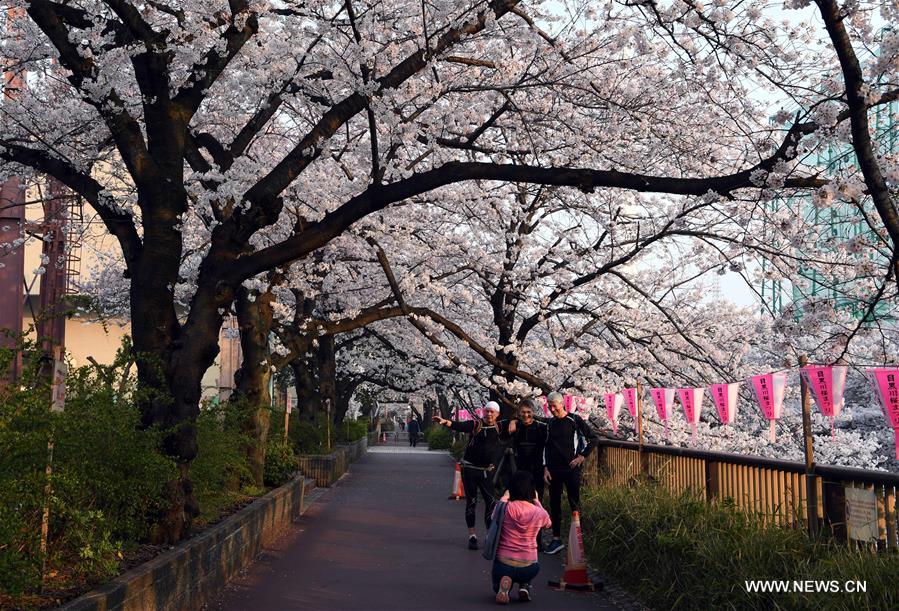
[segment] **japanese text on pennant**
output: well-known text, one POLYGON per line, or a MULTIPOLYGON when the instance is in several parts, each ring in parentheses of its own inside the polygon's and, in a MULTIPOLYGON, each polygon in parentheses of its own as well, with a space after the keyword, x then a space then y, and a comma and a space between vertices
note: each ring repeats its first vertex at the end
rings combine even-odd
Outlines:
POLYGON ((679 388, 677 390, 684 412, 687 422, 694 424, 699 421, 701 412, 701 406, 704 394, 704 388, 679 388))
POLYGON ((669 418, 670 408, 673 403, 675 390, 670 388, 652 388, 651 393, 659 418, 666 422, 669 418))
POLYGON ((753 376, 751 380, 759 405, 765 418, 769 420, 769 440, 773 443, 776 439, 775 423, 780 417, 786 388, 787 372, 776 372, 762 375, 753 376))
POLYGON ((869 369, 866 372, 871 382, 885 419, 894 430, 896 460, 899 460, 899 385, 899 369, 891 368, 869 369))
POLYGON ((780 418, 786 388, 787 372, 776 372, 767 374, 755 376, 751 378, 752 384, 760 407, 765 418, 769 420, 774 420, 780 418))
POLYGON ((731 424, 735 421, 739 387, 740 383, 733 383, 729 384, 712 384, 709 389, 719 417, 723 424, 731 424))
POLYGON ((848 367, 844 366, 806 366, 801 369, 801 373, 811 388, 816 404, 823 415, 833 418, 838 416, 843 406, 843 397, 848 367))
POLYGON ((617 428, 618 420, 623 401, 623 397, 617 393, 609 393, 604 395, 605 404, 608 418, 612 424, 613 432, 617 433, 617 428))
POLYGON ((879 402, 884 417, 888 424, 894 428, 899 428, 899 369, 892 369, 885 368, 881 369, 871 369, 867 370, 879 402))
POLYGON ((625 388, 621 390, 621 392, 627 406, 629 412, 633 418, 637 417, 637 388, 625 388))

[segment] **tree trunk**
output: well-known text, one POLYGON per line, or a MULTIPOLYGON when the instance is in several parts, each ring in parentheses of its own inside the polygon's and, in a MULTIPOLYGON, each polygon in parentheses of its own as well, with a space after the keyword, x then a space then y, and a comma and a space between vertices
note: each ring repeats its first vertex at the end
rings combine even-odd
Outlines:
POLYGON ((451 419, 452 415, 452 409, 448 398, 445 393, 445 389, 438 387, 436 391, 439 412, 441 417, 447 419, 451 419))
MULTIPOLYGON (((491 296, 491 307, 493 311, 493 320, 498 332, 498 344, 503 347, 514 343, 514 308, 509 307, 510 300, 505 287, 502 283, 491 296)), ((497 402, 500 406, 500 418, 514 418, 515 412, 508 403, 516 404, 518 398, 508 396, 504 393, 491 388, 489 392, 489 399, 497 402)), ((517 368, 520 360, 513 353, 509 353, 504 350, 497 350, 493 353, 501 363, 517 368)), ((503 369, 495 366, 492 371, 491 380, 500 377, 510 382, 515 381, 515 376, 503 369)))
POLYGON ((255 485, 264 486, 264 469, 268 434, 271 412, 271 397, 269 387, 271 376, 269 345, 269 335, 272 323, 272 303, 275 297, 271 291, 259 294, 242 286, 237 291, 236 307, 240 332, 241 347, 244 355, 241 366, 235 374, 235 391, 232 395, 231 401, 242 404, 246 412, 242 427, 249 440, 246 450, 249 466, 255 485))
POLYGON ((182 326, 176 315, 173 288, 178 279, 182 245, 180 232, 174 229, 181 208, 156 206, 156 215, 144 218, 144 247, 138 258, 127 262, 131 278, 130 298, 133 345, 141 397, 138 403, 144 427, 158 426, 166 432, 162 445, 162 452, 176 460, 179 477, 168 485, 169 507, 150 535, 155 542, 175 543, 188 535, 192 519, 200 512, 189 473, 189 465, 198 452, 196 423, 202 394, 201 386, 203 375, 212 366, 219 351, 219 335, 223 319, 222 311, 234 300, 234 287, 222 281, 214 269, 227 263, 229 258, 220 254, 209 256, 201 268, 188 319, 182 326))
POLYGON ((336 358, 335 339, 334 335, 329 334, 318 337, 318 346, 315 353, 316 374, 322 409, 325 410, 325 402, 329 401, 332 417, 337 408, 336 375, 336 358))
POLYGON ((275 381, 274 386, 274 395, 272 403, 275 411, 285 411, 287 407, 287 400, 288 386, 285 380, 279 376, 275 381))
MULTIPOLYGON (((495 401, 500 404, 501 413, 500 417, 505 419, 514 417, 517 411, 508 404, 517 405, 521 398, 517 396, 510 395, 491 389, 489 393, 489 399, 495 401)), ((519 364, 519 360, 515 355, 501 351, 495 353, 498 360, 511 367, 518 368, 519 364)), ((514 375, 498 367, 494 367, 492 373, 492 377, 502 377, 511 383, 516 379, 514 375)))
POLYGON ((157 426, 166 431, 162 446, 162 452, 176 460, 179 478, 168 483, 167 490, 170 505, 153 530, 152 537, 157 542, 174 543, 186 536, 193 518, 200 512, 189 476, 189 463, 197 455, 197 446, 195 421, 199 411, 201 380, 207 366, 213 362, 217 351, 218 328, 207 338, 198 337, 199 343, 186 344, 183 340, 183 330, 177 319, 171 287, 177 279, 181 240, 155 227, 155 237, 166 242, 169 248, 143 252, 139 260, 130 262, 129 269, 131 276, 130 301, 132 317, 131 327, 139 387, 143 393, 138 403, 143 427, 157 426), (212 351, 212 357, 204 367, 204 346, 212 351))
POLYGON ((354 377, 348 377, 344 376, 338 378, 338 382, 336 385, 336 397, 337 399, 336 410, 333 416, 335 425, 339 426, 346 418, 350 406, 350 402, 355 392, 361 381, 354 377))
POLYGON ((314 360, 308 353, 308 346, 301 348, 299 357, 289 364, 294 373, 297 402, 296 410, 299 419, 313 422, 316 414, 320 412, 322 403, 316 378, 314 360))
POLYGON ((421 423, 422 431, 430 426, 432 422, 432 418, 437 412, 438 408, 437 405, 433 399, 425 399, 423 406, 423 418, 421 423))

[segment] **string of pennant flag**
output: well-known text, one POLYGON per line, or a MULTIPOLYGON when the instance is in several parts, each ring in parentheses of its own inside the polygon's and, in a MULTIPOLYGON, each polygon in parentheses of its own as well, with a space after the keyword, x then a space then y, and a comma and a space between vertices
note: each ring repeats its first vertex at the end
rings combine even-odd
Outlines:
MULTIPOLYGON (((810 388, 813 400, 822 414, 831 420, 832 439, 836 439, 834 423, 844 405, 844 392, 849 368, 845 366, 809 365, 800 368, 800 373, 810 388)), ((650 392, 658 417, 664 422, 666 439, 668 434, 668 421, 674 407, 675 395, 679 399, 686 419, 691 427, 692 442, 696 442, 697 429, 706 387, 693 388, 651 388, 650 392)), ((789 371, 782 370, 750 377, 749 383, 764 418, 769 421, 769 440, 776 441, 776 421, 781 418, 789 371)), ((893 428, 896 442, 896 456, 899 460, 899 368, 868 368, 865 373, 887 424, 893 428)), ((720 421, 726 425, 732 425, 736 420, 740 382, 709 385, 708 389, 720 421)), ((637 388, 626 388, 617 393, 604 394, 606 414, 613 427, 613 433, 617 433, 618 420, 622 407, 626 404, 632 417, 637 417, 637 388)))
MULTIPOLYGON (((733 425, 737 416, 738 397, 741 381, 694 388, 651 388, 650 393, 658 416, 665 426, 665 437, 668 438, 668 422, 674 408, 675 396, 679 399, 685 417, 691 428, 692 442, 695 446, 704 395, 708 389, 720 421, 726 425, 733 425)), ((844 406, 844 393, 849 367, 840 365, 808 365, 800 368, 800 374, 809 386, 814 401, 821 413, 831 420, 832 439, 836 440, 835 421, 844 406)), ((781 370, 751 377, 749 383, 763 417, 769 421, 769 440, 776 441, 776 421, 781 418, 789 371, 781 370)), ((879 367, 867 368, 864 372, 888 426, 893 427, 896 444, 896 458, 899 459, 899 368, 879 367)), ((617 392, 607 393, 603 397, 607 417, 612 424, 613 434, 617 434, 619 416, 625 405, 632 418, 637 419, 638 388, 624 388, 617 392)), ((598 402, 593 398, 564 394, 565 407, 568 412, 589 415, 598 402)), ((550 416, 546 397, 540 396, 545 416, 550 416)), ((467 410, 459 410, 461 420, 471 419, 472 415, 467 410)), ((475 410, 479 418, 483 416, 483 410, 475 410)))

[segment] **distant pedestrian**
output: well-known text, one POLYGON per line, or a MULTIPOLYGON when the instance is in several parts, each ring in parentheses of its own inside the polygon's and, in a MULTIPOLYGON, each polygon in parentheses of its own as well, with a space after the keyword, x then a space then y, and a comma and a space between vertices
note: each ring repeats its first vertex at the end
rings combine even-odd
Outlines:
POLYGON ((518 595, 520 601, 527 602, 532 599, 530 584, 540 571, 536 541, 536 537, 541 528, 549 527, 551 523, 550 517, 540 503, 535 487, 535 481, 530 471, 518 470, 511 476, 508 489, 500 501, 507 502, 501 528, 492 571, 493 590, 496 594, 496 602, 500 604, 508 604, 511 587, 517 583, 519 586, 518 595))
POLYGON ((408 420, 407 428, 409 439, 409 443, 411 447, 417 447, 419 433, 421 430, 421 426, 418 420, 410 416, 408 420))
POLYGON ((478 543, 475 526, 476 520, 476 505, 479 492, 485 503, 484 522, 489 529, 492 514, 496 501, 496 494, 494 484, 494 472, 501 458, 503 449, 501 439, 508 436, 508 422, 497 423, 500 410, 499 405, 492 400, 484 406, 484 420, 454 421, 446 419, 436 415, 432 417, 435 422, 456 431, 471 435, 462 459, 462 480, 466 496, 465 516, 469 537, 469 549, 478 550, 478 543))
POLYGON ((588 424, 577 414, 568 414, 565 408, 563 395, 557 392, 553 392, 548 395, 547 400, 552 416, 547 423, 547 437, 545 451, 545 461, 544 478, 549 487, 550 508, 553 538, 546 550, 546 554, 555 554, 565 547, 561 540, 561 499, 563 486, 567 493, 569 507, 572 512, 579 510, 579 497, 582 466, 597 442, 596 436, 588 424))

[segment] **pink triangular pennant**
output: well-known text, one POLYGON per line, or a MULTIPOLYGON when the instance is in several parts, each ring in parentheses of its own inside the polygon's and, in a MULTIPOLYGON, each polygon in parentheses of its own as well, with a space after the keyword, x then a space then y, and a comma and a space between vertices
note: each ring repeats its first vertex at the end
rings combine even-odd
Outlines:
POLYGON ((776 439, 775 421, 780 418, 786 389, 787 372, 774 372, 768 374, 758 375, 751 378, 753 389, 764 417, 769 420, 769 440, 773 443, 776 439))

